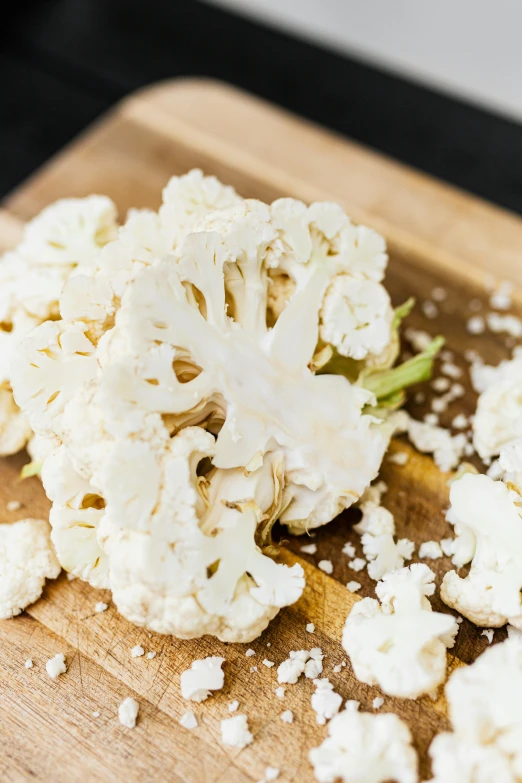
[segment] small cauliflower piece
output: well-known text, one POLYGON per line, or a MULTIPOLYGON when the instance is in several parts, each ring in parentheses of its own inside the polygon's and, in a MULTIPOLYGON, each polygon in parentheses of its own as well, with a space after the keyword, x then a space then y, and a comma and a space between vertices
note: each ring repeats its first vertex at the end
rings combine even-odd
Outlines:
POLYGON ((450 509, 446 518, 455 526, 456 538, 452 545, 453 563, 459 568, 471 562, 469 573, 463 578, 455 570, 445 574, 441 587, 441 596, 444 602, 478 625, 490 628, 500 627, 508 622, 515 627, 522 628, 522 603, 521 599, 522 579, 522 498, 503 483, 483 475, 467 474, 452 483, 450 491, 450 509))
POLYGON ((46 579, 54 579, 59 575, 61 568, 53 549, 50 538, 50 527, 44 520, 26 519, 11 524, 5 523, 0 525, 0 619, 6 619, 17 615, 41 596, 46 579))
POLYGON ((350 658, 355 674, 360 681, 370 685, 377 685, 389 695, 407 698, 416 698, 437 688, 444 679, 446 668, 446 649, 453 646, 458 627, 453 617, 433 611, 427 597, 435 591, 433 572, 424 564, 414 564, 409 567, 388 574, 376 585, 376 592, 380 601, 367 597, 354 605, 345 623, 342 643, 350 658))
POLYGON ((192 662, 190 669, 185 670, 180 676, 180 682, 181 694, 184 699, 201 702, 207 699, 210 695, 211 691, 219 690, 223 687, 224 681, 224 673, 221 668, 226 659, 216 656, 212 656, 201 660, 196 660, 192 662))
POLYGON ((308 755, 314 770, 316 780, 320 783, 334 783, 339 780, 345 783, 386 783, 391 780, 400 783, 418 783, 418 764, 417 755, 413 747, 411 734, 405 723, 395 714, 382 714, 376 715, 358 712, 352 703, 348 703, 345 710, 332 718, 328 726, 328 736, 319 747, 312 749, 308 755))
POLYGON ((409 418, 407 431, 410 439, 417 450, 424 453, 432 453, 436 464, 442 472, 447 472, 457 467, 463 455, 467 442, 465 434, 461 433, 453 436, 450 431, 426 422, 422 422, 409 418))
POLYGON ((47 673, 52 679, 56 679, 60 675, 67 671, 67 667, 65 663, 65 655, 62 653, 58 653, 51 659, 46 662, 46 669, 47 673))
POLYGON ((522 647, 519 641, 510 638, 504 642, 490 647, 472 664, 454 672, 445 687, 453 733, 442 733, 435 738, 430 748, 434 776, 431 783, 488 783, 493 780, 503 783, 515 783, 522 779, 522 747, 520 741, 522 726, 520 703, 522 696, 522 647))
POLYGON ((184 728, 191 730, 198 727, 198 723, 195 714, 191 711, 186 711, 181 717, 179 721, 180 725, 184 728))
POLYGON ((396 543, 392 535, 386 534, 375 536, 367 533, 363 535, 361 540, 364 554, 368 561, 367 571, 370 577, 376 581, 382 579, 385 574, 403 568, 405 560, 410 560, 412 556, 414 548, 414 543, 408 539, 400 539, 396 543))
POLYGON ((310 657, 310 653, 306 650, 301 650, 299 651, 291 651, 288 658, 280 664, 277 670, 278 682, 288 684, 296 684, 300 676, 304 673, 306 664, 310 657))
POLYGON ((334 691, 332 683, 326 678, 314 679, 315 691, 311 698, 311 704, 312 708, 316 714, 316 720, 318 724, 323 725, 331 718, 338 713, 343 701, 342 696, 334 691))
POLYGON ((139 704, 133 697, 128 697, 120 703, 118 710, 118 717, 120 724, 127 728, 131 729, 136 726, 137 718, 139 711, 139 704))
POLYGON ((248 718, 244 715, 236 715, 221 721, 221 737, 222 741, 225 745, 242 749, 251 743, 254 738, 248 727, 248 718))

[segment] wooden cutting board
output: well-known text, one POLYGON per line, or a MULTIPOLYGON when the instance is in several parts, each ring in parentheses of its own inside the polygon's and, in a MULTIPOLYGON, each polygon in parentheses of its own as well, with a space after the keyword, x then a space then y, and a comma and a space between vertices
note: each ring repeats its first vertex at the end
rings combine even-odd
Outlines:
MULTIPOLYGON (((350 539, 361 553, 359 538, 349 530, 358 512, 348 512, 316 534, 317 555, 298 557, 303 540, 291 538, 280 555, 287 562, 300 561, 306 570, 307 588, 298 604, 280 613, 263 636, 251 645, 256 657, 245 658, 246 645, 227 645, 210 638, 188 642, 145 632, 119 617, 113 605, 103 614, 94 613, 96 601, 110 602, 110 593, 61 577, 46 588, 43 598, 17 619, 0 623, 0 781, 88 782, 92 781, 234 783, 262 780, 266 766, 281 768, 280 781, 313 781, 307 750, 320 743, 327 730, 317 725, 309 703, 313 688, 309 680, 288 687, 283 701, 275 697, 276 667, 266 668, 263 658, 279 664, 291 650, 321 646, 325 655, 325 671, 344 698, 355 698, 369 711, 379 691, 357 683, 348 664, 338 675, 331 670, 346 658, 339 641, 347 613, 360 595, 373 595, 373 584, 364 572, 354 574, 340 549, 350 539), (179 694, 179 675, 194 659, 213 654, 225 657, 225 688, 195 709, 200 725, 194 732, 182 729, 177 721, 188 707, 179 694), (219 720, 228 716, 227 704, 238 698, 241 712, 248 715, 255 742, 242 751, 221 745, 219 720), (123 728, 117 721, 118 703, 129 695, 140 701, 139 723, 133 731, 123 728), (45 673, 45 661, 59 651, 67 656, 68 672, 53 682, 45 673), (138 643, 157 656, 131 659, 130 649, 138 643), (329 577, 315 566, 323 558, 334 562, 333 574, 329 577), (358 596, 349 592, 344 585, 355 578, 364 585, 358 596), (282 723, 279 714, 290 708, 295 716, 292 726, 282 723), (305 632, 307 622, 315 623, 315 634, 305 632), (23 666, 29 656, 35 661, 32 670, 23 666)), ((339 201, 354 219, 376 227, 387 236, 391 258, 387 282, 396 305, 413 294, 421 304, 436 286, 448 291, 437 318, 428 321, 418 306, 407 323, 444 336, 462 371, 466 394, 440 420, 447 425, 458 412, 473 413, 475 404, 463 355, 466 348, 477 348, 487 361, 496 362, 510 352, 506 336, 469 337, 465 327, 471 299, 486 302, 485 282, 488 275, 513 279, 522 289, 522 223, 520 219, 287 114, 228 86, 208 81, 165 82, 130 97, 45 166, 5 201, 0 216, 0 244, 4 249, 15 244, 22 223, 54 199, 100 192, 114 198, 123 217, 128 207, 159 207, 161 189, 169 177, 197 166, 235 186, 242 195, 270 201, 280 196, 339 201)), ((395 514, 399 534, 419 542, 452 534, 443 516, 448 500, 448 477, 439 473, 430 458, 417 454, 404 442, 392 446, 411 455, 403 468, 386 460, 381 474, 390 487, 384 502, 395 514)), ((421 759, 422 777, 430 777, 426 750, 434 734, 448 727, 444 699, 397 700, 386 697, 382 711, 395 711, 410 724, 421 759)), ((0 509, 12 498, 24 503, 19 513, 2 512, 2 521, 47 514, 49 505, 37 478, 19 482, 19 469, 28 457, 19 455, 1 462, 0 509)), ((478 629, 464 621, 448 663, 451 668, 471 662, 488 644, 478 629)), ((431 562, 439 577, 451 565, 446 559, 431 562)), ((419 418, 429 409, 429 404, 410 404, 410 411, 419 418)))

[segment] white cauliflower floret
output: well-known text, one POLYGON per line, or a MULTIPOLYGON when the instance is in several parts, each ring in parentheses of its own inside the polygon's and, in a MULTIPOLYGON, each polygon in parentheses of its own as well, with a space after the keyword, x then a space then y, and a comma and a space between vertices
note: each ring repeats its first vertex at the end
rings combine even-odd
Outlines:
POLYGON ((321 679, 314 679, 315 691, 311 698, 311 704, 312 708, 316 714, 316 721, 321 725, 325 725, 326 721, 332 718, 338 713, 343 701, 342 696, 334 691, 334 687, 326 677, 321 679))
POLYGON ((328 726, 328 736, 319 747, 312 749, 309 754, 309 758, 314 768, 315 779, 321 783, 334 783, 339 780, 345 783, 386 783, 393 780, 397 783, 418 783, 418 764, 417 755, 413 747, 411 734, 405 723, 395 714, 381 714, 377 715, 357 712, 357 705, 349 702, 345 710, 332 718, 328 726))
POLYGON ((61 569, 53 550, 49 535, 49 524, 43 520, 27 519, 10 524, 5 523, 0 525, 0 619, 6 619, 19 614, 24 608, 33 603, 41 596, 46 579, 55 579, 59 574, 61 569))
POLYGON ((433 611, 427 597, 434 592, 434 574, 425 564, 416 564, 386 575, 377 585, 376 591, 381 603, 374 599, 366 598, 354 605, 345 623, 343 634, 343 645, 349 656, 355 673, 358 679, 370 685, 378 684, 386 694, 407 698, 414 698, 434 690, 444 679, 446 668, 446 649, 453 645, 458 626, 453 617, 433 611))
POLYGON ((222 666, 225 661, 223 657, 211 656, 201 660, 196 660, 192 662, 190 669, 185 670, 180 676, 180 685, 182 697, 185 699, 197 702, 205 701, 209 696, 211 691, 222 690, 224 683, 224 674, 222 670, 222 666))
POLYGON ((483 475, 467 474, 451 484, 450 497, 451 505, 447 518, 455 526, 456 538, 452 546, 454 564, 459 567, 471 562, 471 567, 467 576, 462 579, 455 570, 446 573, 441 588, 441 596, 444 602, 478 625, 486 627, 499 627, 508 622, 522 629, 522 605, 520 592, 522 588, 522 537, 521 498, 504 484, 483 475))
POLYGON ((520 710, 522 695, 522 648, 518 640, 509 639, 502 643, 491 646, 471 665, 455 671, 444 688, 454 734, 445 733, 436 737, 429 750, 433 760, 434 783, 488 783, 492 780, 513 783, 522 779, 522 720, 520 710))
POLYGON ((371 280, 360 279, 346 275, 337 275, 326 292, 322 307, 320 335, 322 340, 336 347, 339 354, 358 360, 365 359, 369 354, 380 355, 391 341, 391 329, 393 318, 393 311, 388 293, 381 284, 371 280))
POLYGON ((393 535, 385 534, 374 536, 367 533, 362 536, 361 542, 364 554, 369 563, 367 569, 370 577, 376 581, 382 579, 384 575, 392 571, 400 569, 404 566, 404 561, 411 559, 415 544, 408 539, 401 539, 396 542, 393 535))
POLYGON ((10 388, 5 386, 0 386, 0 455, 8 455, 16 453, 22 449, 32 435, 32 431, 27 419, 15 402, 10 388))

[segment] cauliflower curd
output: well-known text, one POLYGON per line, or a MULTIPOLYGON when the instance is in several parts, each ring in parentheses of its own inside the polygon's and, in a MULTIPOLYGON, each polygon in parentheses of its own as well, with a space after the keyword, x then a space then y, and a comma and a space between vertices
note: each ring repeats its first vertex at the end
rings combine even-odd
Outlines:
POLYGON ((246 642, 258 636, 280 608, 297 601, 305 585, 301 567, 280 565, 270 558, 271 528, 277 519, 298 533, 324 524, 359 499, 377 474, 395 426, 387 411, 401 403, 402 388, 427 376, 437 344, 401 367, 393 368, 398 352, 397 326, 405 310, 394 312, 382 281, 387 261, 384 239, 370 229, 354 226, 338 205, 281 199, 270 205, 242 198, 213 178, 196 171, 168 183, 160 212, 132 211, 118 234, 69 277, 59 301, 61 320, 48 320, 27 335, 12 358, 10 372, 15 398, 37 436, 38 453, 43 455, 42 479, 51 503, 52 540, 62 567, 98 587, 109 587, 119 611, 133 623, 188 639, 211 633, 223 640, 246 642))

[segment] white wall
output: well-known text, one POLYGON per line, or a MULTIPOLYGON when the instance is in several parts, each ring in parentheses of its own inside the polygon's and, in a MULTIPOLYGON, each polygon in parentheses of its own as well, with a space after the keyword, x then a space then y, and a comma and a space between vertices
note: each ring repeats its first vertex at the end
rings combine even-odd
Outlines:
POLYGON ((427 84, 434 86, 515 118, 522 120, 522 0, 209 0, 214 3, 241 12, 311 39, 427 84))

